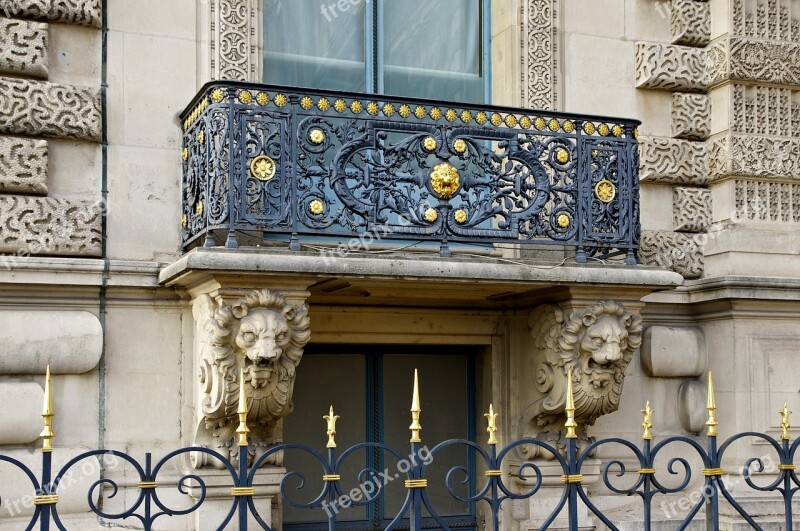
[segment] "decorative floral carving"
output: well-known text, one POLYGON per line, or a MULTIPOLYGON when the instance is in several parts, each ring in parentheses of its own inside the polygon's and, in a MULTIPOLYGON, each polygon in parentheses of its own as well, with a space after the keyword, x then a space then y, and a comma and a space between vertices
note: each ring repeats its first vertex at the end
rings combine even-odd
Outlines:
POLYGON ((701 140, 709 138, 711 125, 711 112, 709 98, 705 95, 681 93, 674 93, 672 99, 672 136, 679 138, 701 140))
POLYGON ((779 138, 763 136, 737 135, 733 134, 716 140, 711 144, 709 154, 709 174, 712 180, 732 175, 767 178, 772 177, 783 177, 793 179, 800 179, 800 140, 789 138, 779 138))
POLYGON ((38 136, 69 137, 95 141, 100 141, 101 118, 100 99, 96 90, 59 84, 12 78, 0 78, 0 132, 38 136))
POLYGON ((40 78, 46 78, 48 74, 48 25, 43 23, 18 20, 0 17, 0 72, 40 78))
POLYGON ((74 24, 100 28, 102 19, 101 0, 0 0, 0 12, 7 16, 74 24))
POLYGON ((731 38, 729 43, 730 71, 730 78, 734 80, 752 81, 794 86, 800 85, 800 43, 757 41, 739 38, 731 38))
POLYGON ((0 252, 20 255, 37 254, 52 255, 99 256, 101 252, 100 238, 101 232, 101 209, 88 202, 63 200, 45 197, 15 196, 0 196, 0 252))
POLYGON ((48 150, 47 141, 43 140, 0 136, 0 192, 12 192, 47 195, 48 150))
MULTIPOLYGON (((310 336, 310 323, 305 306, 290 305, 280 293, 268 290, 251 291, 234 304, 217 306, 207 295, 202 303, 212 315, 208 318, 203 332, 200 380, 202 396, 201 408, 203 419, 198 429, 197 442, 223 453, 228 452, 232 460, 238 461, 238 451, 234 438, 238 422, 237 411, 240 382, 239 375, 243 370, 246 389, 252 458, 257 458, 271 446, 281 442, 279 421, 293 411, 292 396, 297 367, 310 336)), ((280 464, 281 456, 275 455, 266 460, 271 464, 280 464)))
POLYGON ((711 192, 707 189, 697 188, 677 187, 673 189, 673 213, 674 229, 679 232, 688 232, 701 233, 705 232, 710 224, 711 218, 711 192))
POLYGON ((703 273, 704 263, 703 243, 706 239, 700 235, 691 235, 667 231, 642 231, 639 257, 642 264, 649 265, 672 270, 679 273, 688 279, 701 277, 703 273))

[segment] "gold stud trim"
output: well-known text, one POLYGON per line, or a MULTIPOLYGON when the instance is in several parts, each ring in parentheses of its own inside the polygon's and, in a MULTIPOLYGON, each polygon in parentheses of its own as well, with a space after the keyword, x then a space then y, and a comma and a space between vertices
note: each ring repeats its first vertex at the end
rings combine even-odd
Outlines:
POLYGON ((718 476, 722 476, 724 474, 724 470, 721 468, 703 468, 702 471, 702 475, 708 477, 718 476))
POLYGON ((58 494, 53 494, 49 495, 38 495, 34 497, 34 505, 38 506, 41 505, 54 505, 58 503, 59 499, 58 494))
POLYGON ((137 486, 140 490, 151 489, 155 489, 158 487, 158 483, 154 481, 142 481, 137 484, 137 486))
POLYGON ((796 470, 796 466, 792 464, 784 465, 786 464, 782 464, 778 465, 778 470, 783 470, 792 471, 796 470))
POLYGON ((502 476, 502 471, 500 470, 488 470, 483 474, 487 477, 497 477, 502 476))
POLYGON ((244 90, 239 93, 238 98, 240 102, 244 104, 248 104, 252 102, 253 98, 252 93, 246 90, 244 90))
POLYGON ((287 97, 283 94, 277 94, 274 98, 274 102, 276 106, 281 107, 285 106, 288 102, 288 101, 287 97))
POLYGON ((309 210, 311 214, 316 215, 321 215, 324 211, 324 203, 320 200, 316 199, 309 202, 309 210))
POLYGON ((426 488, 428 484, 427 479, 419 479, 415 480, 405 480, 405 486, 407 489, 420 488, 426 488))
POLYGON ((231 490, 231 495, 235 497, 254 496, 255 494, 255 487, 232 487, 231 490))
POLYGON ((308 137, 312 145, 321 145, 325 141, 326 135, 321 129, 315 128, 309 132, 308 137))
POLYGON ((323 481, 328 482, 333 482, 340 481, 341 477, 337 474, 326 474, 322 476, 323 481))
POLYGON ((583 482, 583 474, 576 474, 574 475, 561 475, 561 482, 564 484, 579 484, 583 482))
POLYGON ((466 222, 468 217, 468 216, 466 211, 462 209, 457 209, 454 214, 454 218, 457 223, 462 224, 466 222))
POLYGON ((461 154, 465 153, 467 149, 467 144, 465 140, 461 139, 457 139, 454 143, 453 146, 456 153, 461 154))
POLYGON ((562 213, 557 217, 556 222, 558 226, 558 227, 564 229, 569 227, 571 222, 570 218, 567 214, 563 213, 562 213))
POLYGON ((642 475, 649 474, 651 475, 656 473, 656 470, 653 468, 642 468, 637 471, 637 472, 642 475))

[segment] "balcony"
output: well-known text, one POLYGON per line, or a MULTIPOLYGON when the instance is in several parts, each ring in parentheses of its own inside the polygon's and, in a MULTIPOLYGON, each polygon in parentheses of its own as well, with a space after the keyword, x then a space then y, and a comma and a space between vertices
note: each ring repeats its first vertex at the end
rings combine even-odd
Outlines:
POLYGON ((303 243, 321 244, 352 238, 403 240, 405 246, 435 242, 443 256, 450 256, 450 243, 483 245, 514 244, 556 245, 574 250, 576 262, 622 255, 626 264, 635 265, 640 231, 636 121, 613 118, 416 99, 228 82, 213 82, 204 86, 183 114, 182 248, 227 246, 285 245, 297 252, 303 243))

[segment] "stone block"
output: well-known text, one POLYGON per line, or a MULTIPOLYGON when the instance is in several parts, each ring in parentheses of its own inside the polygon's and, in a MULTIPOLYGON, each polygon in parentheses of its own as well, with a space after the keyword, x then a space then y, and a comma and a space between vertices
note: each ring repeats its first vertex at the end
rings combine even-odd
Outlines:
POLYGON ((677 187, 673 189, 673 222, 674 230, 681 232, 689 232, 698 233, 705 232, 710 225, 712 208, 711 201, 711 191, 707 189, 682 187, 677 187))
POLYGON ((102 21, 101 0, 0 0, 0 11, 10 16, 70 24, 74 24, 100 28, 102 21))
POLYGON ((711 129, 711 110, 709 97, 705 95, 682 93, 675 93, 672 97, 672 110, 671 115, 672 137, 694 140, 703 140, 709 137, 711 129))
POLYGON ((706 385, 703 381, 691 380, 682 383, 678 391, 678 417, 683 429, 690 433, 698 434, 704 429, 707 416, 707 411, 705 408, 707 398, 706 385))
POLYGON ((99 142, 101 131, 101 118, 100 99, 98 90, 23 79, 0 77, 0 133, 75 138, 99 142))
POLYGON ((0 416, 0 445, 22 445, 34 442, 38 439, 41 428, 41 424, 36 420, 40 418, 44 394, 42 387, 35 383, 27 382, 1 381, 0 386, 0 401, 3 405, 3 412, 0 416))
MULTIPOLYGON (((99 256, 101 252, 101 209, 99 205, 84 201, 63 200, 46 197, 16 196, 0 196, 0 252, 19 256, 40 255, 99 256)), ((10 258, 6 255, 2 265, 8 267, 10 258)))
POLYGON ((16 137, 0 136, 0 192, 5 192, 44 195, 48 192, 47 182, 48 170, 48 144, 45 140, 16 137))
POLYGON ((0 329, 0 374, 45 374, 48 364, 53 374, 78 374, 90 371, 99 363, 103 345, 102 327, 96 316, 86 311, 23 311, 5 310, 1 312, 3 325, 0 329))
POLYGON ((707 88, 706 75, 706 55, 703 49, 659 43, 643 42, 636 42, 636 87, 640 88, 695 92, 703 91, 707 88))
POLYGON ((641 352, 641 362, 643 370, 648 376, 664 378, 684 378, 701 376, 706 369, 707 363, 707 353, 704 335, 699 328, 691 327, 674 327, 655 325, 649 327, 644 331, 641 352))
POLYGON ((639 257, 642 264, 673 270, 688 279, 701 277, 704 269, 703 239, 690 235, 676 232, 664 231, 642 231, 641 246, 639 257))
POLYGON ((659 137, 640 137, 640 179, 644 182, 650 181, 668 183, 703 185, 707 182, 706 149, 705 143, 659 137))
POLYGON ((0 73, 39 78, 48 78, 48 24, 35 22, 4 18, 0 15, 0 73))
POLYGON ((702 47, 708 44, 711 39, 711 11, 709 2, 701 0, 671 0, 671 19, 670 24, 673 44, 702 47))

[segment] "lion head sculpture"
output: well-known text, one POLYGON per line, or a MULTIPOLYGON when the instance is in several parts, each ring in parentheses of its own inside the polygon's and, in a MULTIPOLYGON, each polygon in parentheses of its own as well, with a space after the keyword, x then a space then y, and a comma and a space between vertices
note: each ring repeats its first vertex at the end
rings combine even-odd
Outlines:
POLYGON ((568 317, 560 307, 548 305, 541 306, 531 314, 529 321, 532 333, 535 352, 535 382, 538 396, 526 410, 525 417, 540 430, 536 435, 551 441, 558 440, 565 420, 564 409, 566 398, 566 375, 572 370, 573 395, 576 409, 575 417, 581 427, 593 425, 597 418, 618 409, 626 370, 641 342, 642 328, 641 317, 626 311, 623 305, 613 301, 603 301, 581 311, 573 312, 568 317))
MULTIPOLYGON (((196 438, 208 446, 222 452, 226 450, 234 462, 239 458, 234 438, 238 420, 237 413, 241 371, 243 375, 248 408, 247 418, 254 458, 282 440, 278 427, 280 419, 293 412, 292 396, 297 367, 310 336, 310 323, 306 308, 289 304, 281 294, 268 290, 257 290, 249 293, 232 305, 212 306, 212 312, 204 327, 200 380, 202 396, 201 404, 203 419, 196 438)), ((279 464, 280 456, 275 456, 269 463, 279 464)))

